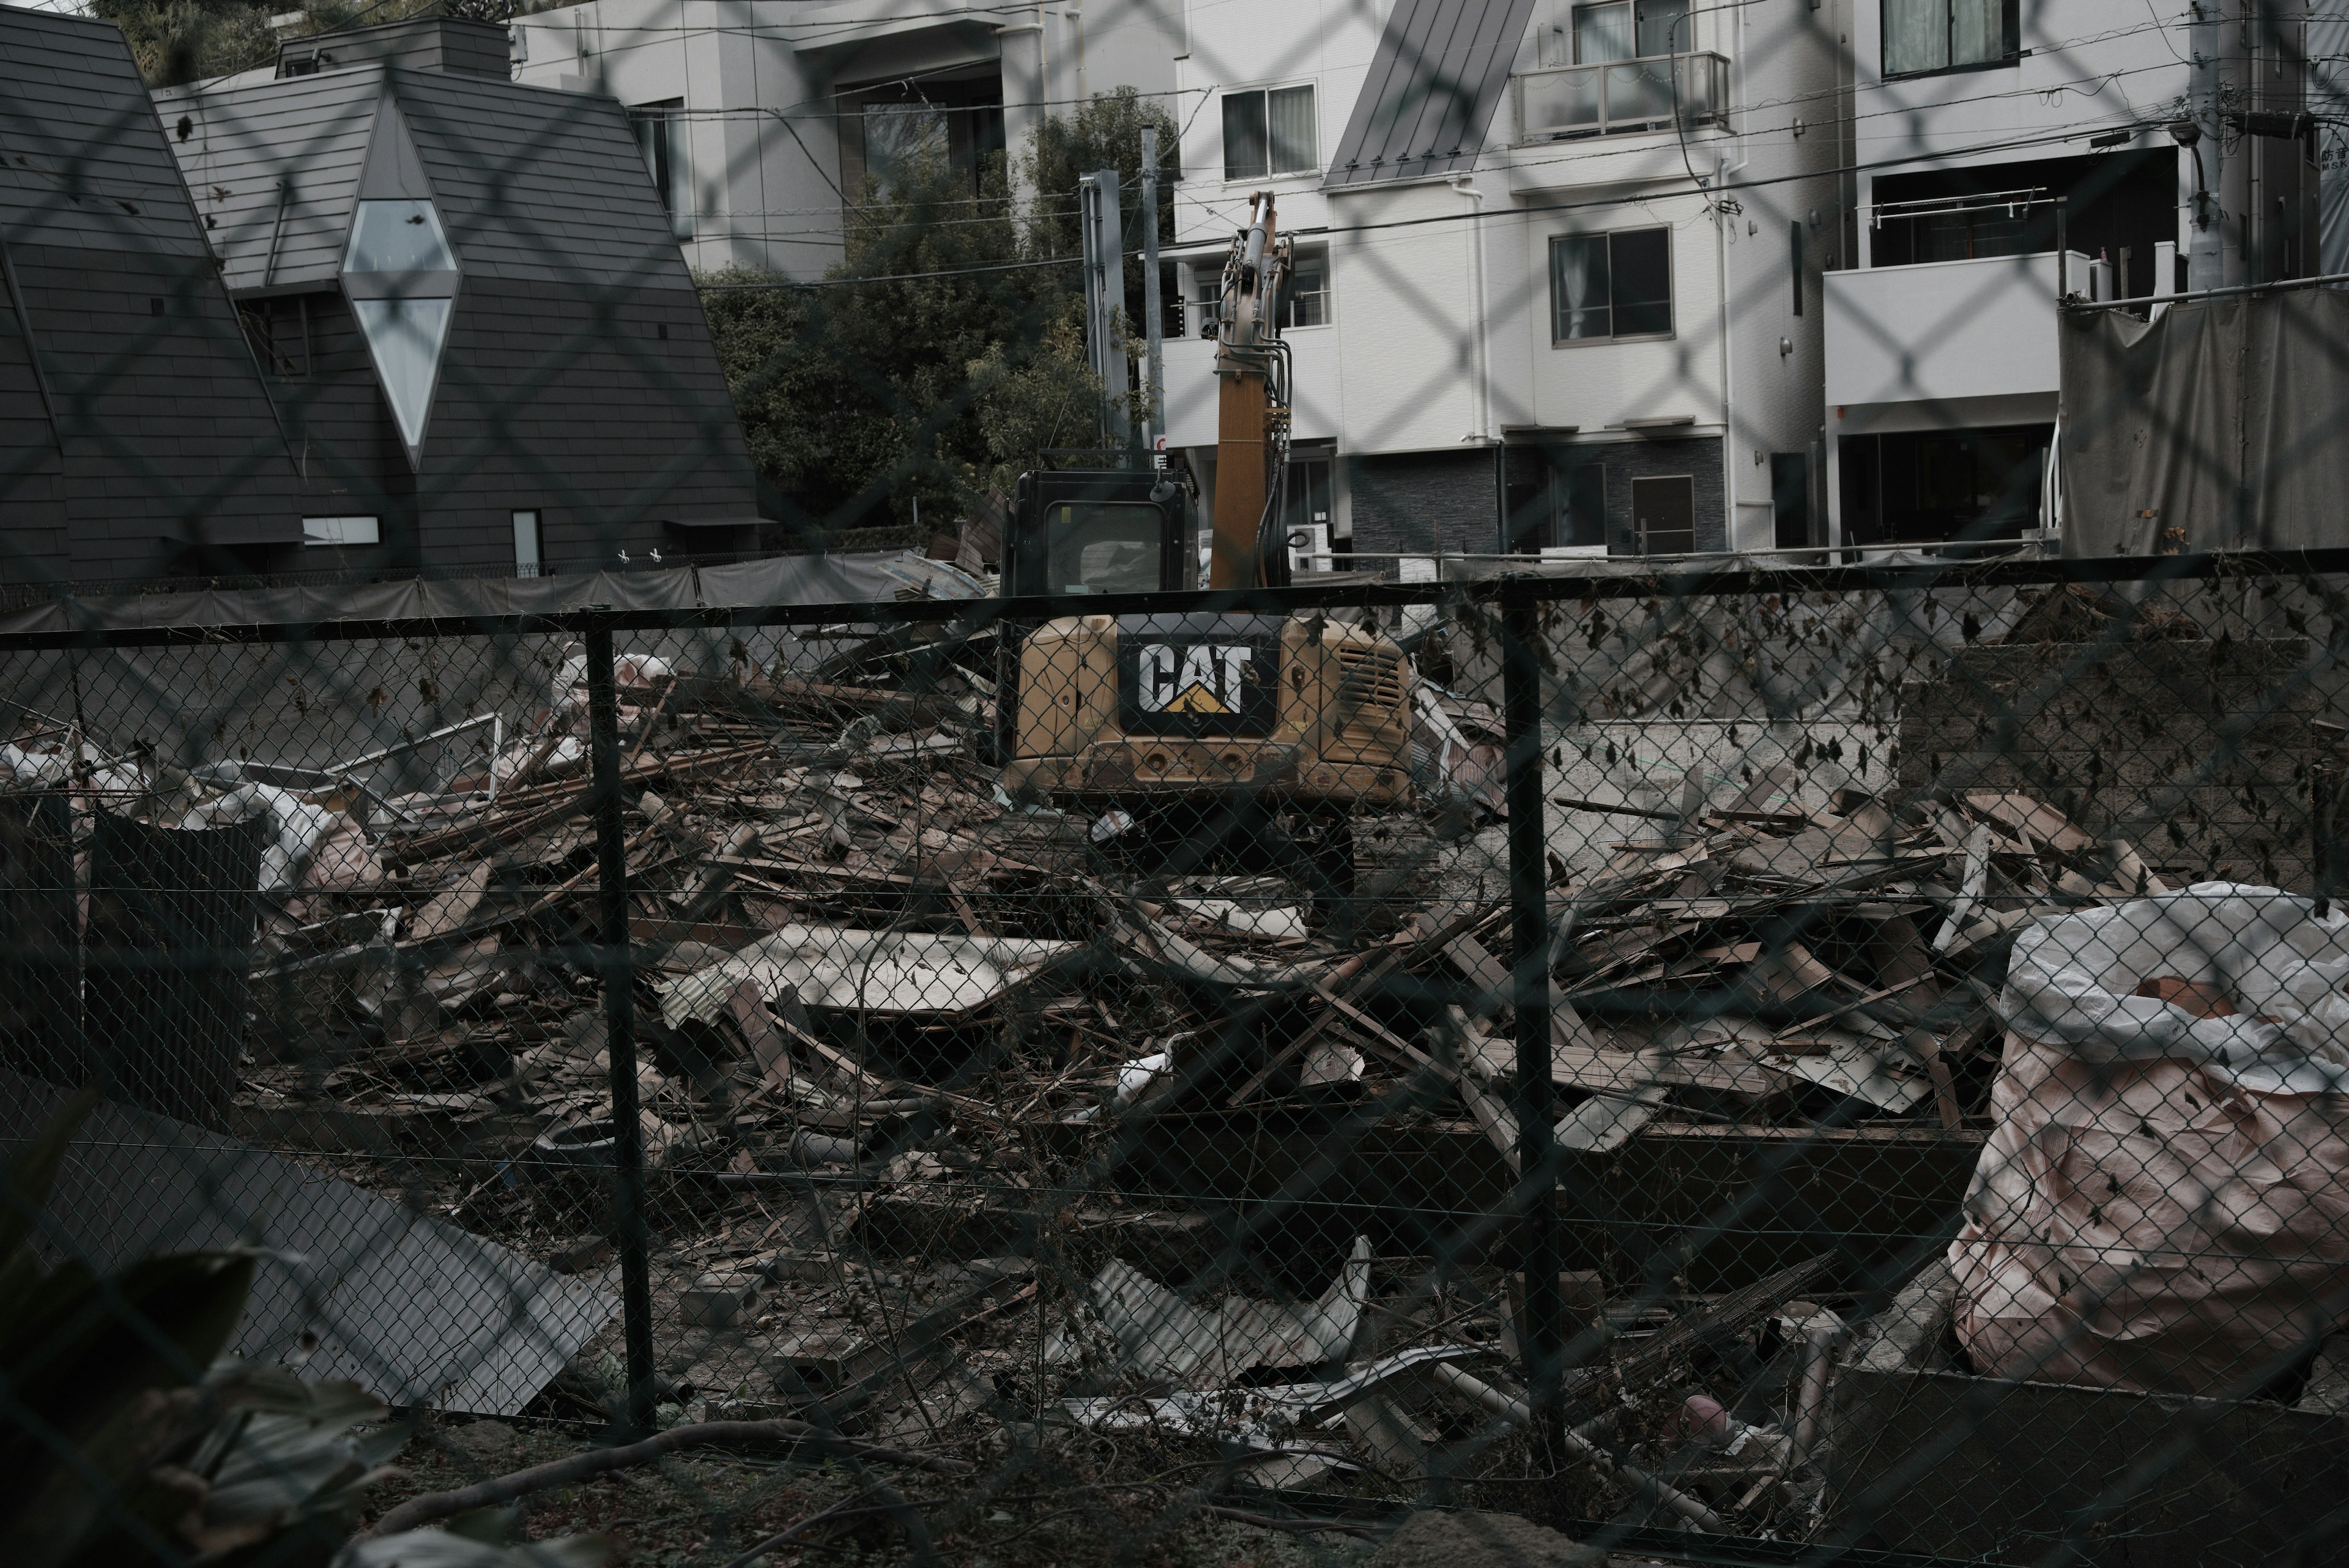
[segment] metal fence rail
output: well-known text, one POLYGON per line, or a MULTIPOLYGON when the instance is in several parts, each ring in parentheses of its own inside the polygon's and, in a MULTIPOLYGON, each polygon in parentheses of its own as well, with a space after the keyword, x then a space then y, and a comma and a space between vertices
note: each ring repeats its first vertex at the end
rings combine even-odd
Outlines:
POLYGON ((1604 1544, 1731 1561, 2039 1561, 2067 1552, 2239 1562, 2329 1549, 2334 1397, 2333 952, 2341 559, 2176 557, 1327 587, 1257 595, 592 612, 490 621, 113 629, 0 639, 15 713, 0 811, 8 1140, 20 1147, 83 1083, 101 1089, 43 1222, 43 1249, 98 1264, 245 1237, 268 1248, 236 1345, 416 1407, 588 1417, 631 1430, 787 1415, 857 1441, 968 1458, 972 1495, 1071 1484, 1071 1441, 1154 1441, 1209 1464, 1191 1506, 1345 1521, 1444 1501, 1535 1515, 1604 1544), (1374 771, 1381 734, 1407 734, 1403 765, 1335 814, 1293 775, 1204 775, 1185 804, 1136 816, 1103 784, 1162 741, 1072 725, 1056 760, 1000 754, 994 705, 1017 659, 1102 616, 1130 651, 1270 609, 1321 628, 1333 666, 1392 638, 1409 673, 1316 710, 1374 771))

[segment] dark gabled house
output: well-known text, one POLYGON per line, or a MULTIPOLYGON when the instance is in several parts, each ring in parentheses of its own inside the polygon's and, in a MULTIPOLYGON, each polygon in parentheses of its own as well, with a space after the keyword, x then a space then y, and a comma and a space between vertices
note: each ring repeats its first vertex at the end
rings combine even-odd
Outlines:
POLYGON ((301 550, 302 515, 295 457, 212 256, 202 226, 121 33, 110 23, 0 6, 0 580, 20 583, 253 568, 301 550))
POLYGON ((503 28, 436 17, 286 43, 274 74, 157 93, 161 122, 265 371, 299 466, 307 565, 543 570, 599 567, 659 552, 709 555, 756 548, 757 483, 696 291, 625 112, 609 98, 516 85, 505 78, 503 28))

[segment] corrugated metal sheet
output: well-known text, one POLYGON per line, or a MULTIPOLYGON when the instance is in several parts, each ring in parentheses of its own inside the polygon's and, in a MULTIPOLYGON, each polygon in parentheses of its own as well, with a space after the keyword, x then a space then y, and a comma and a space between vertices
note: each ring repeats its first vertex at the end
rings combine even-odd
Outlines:
POLYGON ((1329 190, 1467 171, 1480 152, 1533 10, 1533 0, 1397 0, 1323 182, 1329 190))

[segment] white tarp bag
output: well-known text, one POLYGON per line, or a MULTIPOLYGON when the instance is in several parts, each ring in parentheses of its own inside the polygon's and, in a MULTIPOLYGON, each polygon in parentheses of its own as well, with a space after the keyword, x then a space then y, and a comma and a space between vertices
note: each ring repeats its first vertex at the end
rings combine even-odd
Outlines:
POLYGON ((1959 1284, 1955 1330, 1978 1372, 2003 1377, 2182 1394, 2248 1393, 2349 1316, 2349 917, 2269 888, 2208 882, 2161 896, 2050 919, 2025 931, 2014 947, 2001 1008, 2010 1031, 1992 1099, 1994 1124, 1965 1199, 1965 1224, 1950 1254, 1959 1284), (2233 1016, 2199 1017, 2187 1007, 2135 992, 2163 977, 2215 988, 2237 1009, 2233 1016))

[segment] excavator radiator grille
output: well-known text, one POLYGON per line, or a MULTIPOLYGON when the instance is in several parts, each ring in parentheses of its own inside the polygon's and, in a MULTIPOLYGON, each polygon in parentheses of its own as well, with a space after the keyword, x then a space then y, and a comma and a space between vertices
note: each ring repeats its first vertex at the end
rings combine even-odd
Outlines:
POLYGON ((1340 670, 1336 706, 1349 727, 1374 728, 1403 703, 1405 688, 1403 664, 1399 655, 1381 650, 1342 647, 1335 651, 1340 670))

